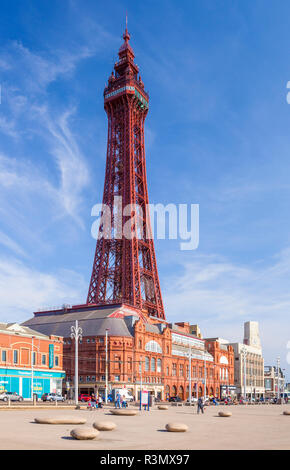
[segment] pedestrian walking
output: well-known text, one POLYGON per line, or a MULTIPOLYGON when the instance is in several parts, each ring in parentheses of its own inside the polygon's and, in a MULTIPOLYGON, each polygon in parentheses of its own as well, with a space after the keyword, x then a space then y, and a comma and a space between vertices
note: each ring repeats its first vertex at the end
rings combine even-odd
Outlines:
POLYGON ((115 404, 115 408, 121 408, 121 396, 119 392, 116 395, 115 404))
POLYGON ((198 415, 201 410, 202 414, 204 414, 204 402, 202 397, 201 396, 198 400, 197 409, 197 413, 198 415))

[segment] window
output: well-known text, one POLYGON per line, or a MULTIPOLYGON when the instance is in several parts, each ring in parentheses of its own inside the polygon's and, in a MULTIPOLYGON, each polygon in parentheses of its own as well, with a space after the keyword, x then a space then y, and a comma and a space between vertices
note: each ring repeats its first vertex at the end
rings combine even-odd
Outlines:
POLYGON ((166 375, 169 376, 169 368, 167 365, 166 370, 166 375))
POLYGON ((157 361, 157 372, 161 372, 161 370, 162 362, 160 358, 158 358, 157 361))
POLYGON ((151 371, 155 372, 156 368, 156 363, 155 358, 152 357, 151 360, 151 371))
POLYGON ((42 355, 42 365, 46 365, 46 355, 42 355))
POLYGON ((120 381, 120 376, 118 375, 115 376, 115 380, 116 382, 120 381))
POLYGON ((79 382, 83 382, 83 376, 79 376, 79 382))
POLYGON ((2 350, 1 358, 2 362, 6 362, 7 360, 7 352, 6 350, 2 350))
POLYGON ((90 338, 87 338, 87 343, 90 343, 90 338))
POLYGON ((18 352, 19 351, 15 350, 13 352, 13 363, 16 364, 18 363, 18 352))
POLYGON ((179 371, 179 375, 182 376, 184 375, 184 371, 183 364, 180 364, 179 371))
POLYGON ((172 375, 175 376, 176 376, 176 363, 173 363, 172 366, 172 375))
POLYGON ((145 357, 145 371, 149 371, 149 357, 145 357))
POLYGON ((99 343, 102 344, 104 343, 104 339, 103 338, 99 338, 99 343))
POLYGON ((105 381, 106 379, 105 375, 102 375, 101 377, 101 381, 105 381))
POLYGON ((161 347, 156 341, 152 340, 148 342, 147 342, 145 346, 145 350, 148 351, 159 353, 161 354, 162 353, 162 349, 161 347))
POLYGON ((96 381, 96 376, 91 376, 91 380, 92 382, 96 381))
POLYGON ((55 366, 58 367, 59 365, 59 356, 55 356, 55 366))
POLYGON ((36 352, 33 352, 32 355, 32 360, 34 366, 36 363, 36 352))
POLYGON ((86 382, 90 382, 90 376, 86 376, 86 382))

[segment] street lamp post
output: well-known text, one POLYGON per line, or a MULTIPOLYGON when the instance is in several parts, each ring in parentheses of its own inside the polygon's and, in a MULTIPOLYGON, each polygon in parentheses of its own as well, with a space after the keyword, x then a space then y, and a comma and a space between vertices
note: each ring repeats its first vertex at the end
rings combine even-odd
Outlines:
POLYGON ((246 361, 247 353, 246 348, 244 348, 242 349, 243 361, 243 367, 244 383, 244 398, 246 401, 246 361))
POLYGON ((32 336, 32 344, 31 361, 31 398, 33 402, 34 396, 33 397, 34 388, 34 370, 33 366, 34 366, 33 360, 34 344, 34 336, 32 336))
POLYGON ((206 356, 204 351, 204 402, 206 399, 206 384, 207 380, 206 367, 206 356))
POLYGON ((108 397, 108 329, 106 329, 105 340, 105 352, 106 356, 105 373, 106 382, 105 389, 105 402, 107 405, 108 397))
POLYGON ((189 347, 189 403, 191 406, 192 396, 192 386, 191 369, 191 347, 189 347))
POLYGON ((139 364, 140 380, 140 411, 142 408, 142 361, 140 360, 139 364))
POLYGON ((278 357, 277 360, 277 401, 279 404, 280 394, 280 357, 278 357))
POLYGON ((71 338, 76 340, 75 341, 75 403, 77 406, 78 402, 78 343, 82 338, 82 330, 78 325, 78 320, 75 321, 75 326, 71 326, 71 338))

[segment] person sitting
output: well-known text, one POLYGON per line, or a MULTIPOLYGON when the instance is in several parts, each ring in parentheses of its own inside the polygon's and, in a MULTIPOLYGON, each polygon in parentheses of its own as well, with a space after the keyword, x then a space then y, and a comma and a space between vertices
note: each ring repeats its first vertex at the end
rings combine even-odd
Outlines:
POLYGON ((127 403, 125 396, 123 394, 122 401, 122 408, 126 408, 128 406, 127 403))

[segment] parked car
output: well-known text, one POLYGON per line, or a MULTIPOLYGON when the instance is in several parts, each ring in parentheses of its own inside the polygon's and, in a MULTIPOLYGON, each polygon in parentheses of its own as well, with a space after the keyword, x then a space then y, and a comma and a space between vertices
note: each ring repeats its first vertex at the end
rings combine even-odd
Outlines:
POLYGON ((78 398, 78 401, 84 402, 88 402, 91 401, 92 397, 88 394, 80 394, 78 398))
POLYGON ((65 399, 62 395, 54 393, 44 393, 41 398, 43 402, 48 401, 52 402, 55 401, 60 401, 64 402, 65 400, 65 399))
MULTIPOLYGON (((191 403, 195 403, 199 400, 195 397, 192 397, 191 399, 191 403)), ((187 398, 187 402, 189 402, 189 398, 187 398)))
POLYGON ((174 396, 169 398, 169 402, 182 402, 181 398, 178 396, 174 396))
POLYGON ((23 401, 23 397, 17 393, 15 392, 4 392, 0 394, 0 400, 2 400, 6 402, 10 399, 12 401, 17 401, 21 402, 23 401))

